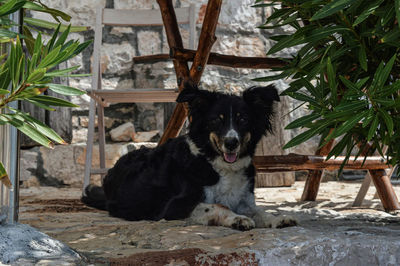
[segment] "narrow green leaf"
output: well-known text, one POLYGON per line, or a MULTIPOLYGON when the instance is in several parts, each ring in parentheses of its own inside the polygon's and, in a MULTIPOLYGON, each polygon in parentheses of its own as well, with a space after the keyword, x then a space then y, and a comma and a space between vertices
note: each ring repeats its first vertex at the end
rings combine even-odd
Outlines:
POLYGON ((37 68, 28 76, 27 81, 29 83, 33 83, 41 80, 44 76, 46 72, 46 68, 37 68))
POLYGON ((10 93, 10 91, 4 89, 0 89, 0 95, 4 95, 10 93))
POLYGON ((350 119, 346 121, 340 126, 336 129, 334 131, 332 134, 331 138, 327 139, 327 141, 333 138, 336 138, 340 136, 354 128, 358 123, 359 121, 365 117, 368 113, 368 111, 365 111, 355 115, 350 119))
POLYGON ((374 119, 375 115, 374 109, 371 108, 368 112, 368 113, 364 120, 363 121, 362 127, 365 128, 370 124, 373 119, 374 119))
POLYGON ((13 13, 17 11, 22 8, 26 1, 16 0, 18 1, 12 0, 10 1, 8 1, 0 7, 0 16, 5 16, 13 13))
POLYGON ((400 1, 398 0, 393 1, 395 2, 395 9, 397 21, 397 24, 400 28, 400 22, 399 24, 400 20, 400 1))
POLYGON ((362 22, 366 19, 367 19, 369 15, 370 15, 381 5, 384 0, 380 0, 373 2, 359 15, 355 21, 354 20, 353 27, 354 27, 362 22))
POLYGON ((365 49, 363 45, 361 45, 361 46, 358 53, 358 57, 360 64, 361 68, 366 71, 367 71, 368 67, 367 61, 367 57, 365 49))
POLYGON ((11 188, 12 186, 11 180, 10 180, 5 168, 1 161, 0 162, 0 180, 6 187, 11 188))
POLYGON ((45 77, 53 77, 64 76, 64 75, 77 69, 81 66, 78 65, 76 66, 74 66, 69 68, 58 70, 53 71, 51 72, 47 72, 45 75, 45 77))
POLYGON ((24 100, 29 102, 40 108, 50 111, 55 111, 55 109, 46 104, 41 103, 31 99, 24 99, 24 100))
MULTIPOLYGON (((37 19, 28 17, 24 17, 24 22, 34 26, 41 27, 48 29, 56 29, 59 24, 50 22, 45 20, 37 19)), ((89 27, 85 26, 71 26, 70 31, 71 32, 80 32, 85 31, 89 29, 89 27)), ((61 25, 59 31, 61 32, 65 31, 68 27, 68 25, 61 25)))
POLYGON ((378 116, 376 115, 372 123, 368 132, 367 139, 369 142, 375 134, 379 123, 378 116))
POLYGON ((334 0, 336 1, 331 1, 329 4, 325 5, 318 11, 314 14, 310 20, 313 21, 324 18, 338 12, 338 11, 342 10, 350 5, 355 1, 353 0, 334 0))
POLYGON ((336 105, 338 101, 337 94, 337 87, 335 70, 334 69, 331 62, 331 58, 329 57, 328 56, 326 67, 327 65, 327 77, 329 85, 331 92, 331 96, 333 104, 334 105, 336 105))
POLYGON ((16 115, 19 115, 19 119, 24 121, 28 123, 42 134, 54 141, 60 144, 66 144, 66 142, 52 129, 40 121, 32 117, 27 114, 15 109, 12 110, 16 112, 16 115))
POLYGON ((35 101, 40 103, 45 104, 52 106, 71 107, 80 107, 78 106, 65 100, 50 96, 40 95, 30 98, 35 101))
POLYGON ((85 91, 75 88, 59 84, 44 84, 49 87, 49 90, 64 95, 72 95, 70 96, 82 95, 86 93, 85 91))
POLYGON ((309 96, 305 94, 297 92, 288 92, 287 95, 297 100, 307 102, 315 106, 319 106, 320 104, 316 100, 309 96))
POLYGON ((67 29, 62 33, 60 37, 59 37, 54 45, 55 47, 62 46, 65 42, 66 38, 67 39, 69 32, 70 34, 71 25, 68 25, 67 29))
POLYGON ((39 64, 38 66, 39 68, 43 68, 47 67, 52 64, 55 59, 56 59, 60 52, 61 48, 61 46, 58 46, 50 51, 42 60, 39 64))
POLYGON ((393 120, 390 115, 386 112, 380 109, 379 112, 379 116, 382 117, 386 125, 386 126, 389 136, 391 136, 393 132, 394 125, 393 120))
POLYGON ((18 35, 18 34, 12 31, 5 29, 0 29, 0 38, 13 38, 13 39, 17 37, 18 35))
POLYGON ((350 138, 351 140, 352 134, 346 134, 331 150, 327 156, 327 160, 328 160, 334 156, 335 157, 340 156, 346 146, 349 141, 350 138))
POLYGON ((45 136, 38 131, 38 130, 34 128, 30 125, 21 121, 14 116, 9 114, 9 115, 5 116, 9 119, 9 123, 15 127, 20 131, 26 135, 33 140, 44 146, 51 148, 53 148, 54 144, 45 136))
POLYGON ((34 47, 34 49, 33 54, 37 54, 37 55, 41 54, 42 49, 43 45, 42 42, 41 33, 38 33, 38 35, 35 42, 34 47))
POLYGON ((314 113, 301 117, 290 123, 284 128, 287 129, 292 129, 296 128, 301 127, 311 122, 320 117, 320 114, 316 113, 314 113))
POLYGON ((57 37, 58 37, 58 32, 59 34, 61 24, 58 24, 57 28, 56 28, 47 44, 46 44, 45 48, 46 54, 50 53, 50 52, 52 49, 57 37))
POLYGON ((283 149, 287 149, 294 146, 298 145, 306 141, 319 133, 323 130, 325 130, 328 125, 331 124, 331 121, 324 121, 323 123, 318 126, 314 128, 312 128, 302 133, 295 137, 287 143, 284 145, 283 149))

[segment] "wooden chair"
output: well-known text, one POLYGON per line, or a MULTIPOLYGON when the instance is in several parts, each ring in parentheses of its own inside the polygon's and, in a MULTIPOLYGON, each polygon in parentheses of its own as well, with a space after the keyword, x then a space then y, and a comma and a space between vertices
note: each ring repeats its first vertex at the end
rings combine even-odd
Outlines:
MULTIPOLYGON (((101 58, 102 33, 102 29, 104 25, 116 26, 145 26, 164 25, 159 10, 122 10, 99 7, 97 10, 96 19, 94 44, 92 74, 92 89, 88 90, 88 94, 91 98, 89 110, 89 120, 87 142, 86 156, 84 178, 83 189, 89 184, 91 175, 96 174, 104 175, 107 171, 105 163, 105 139, 104 116, 104 107, 108 107, 110 104, 119 103, 167 102, 174 102, 178 94, 178 89, 172 89, 155 88, 147 89, 107 90, 102 90, 102 78, 100 58, 101 58), (99 146, 100 168, 96 169, 92 169, 92 162, 94 138, 95 118, 96 111, 97 109, 98 123, 99 146)), ((194 49, 196 33, 196 26, 195 5, 193 4, 189 7, 176 9, 176 18, 179 24, 189 24, 189 48, 194 49)), ((164 56, 160 59, 170 59, 164 56)), ((135 63, 135 58, 132 59, 135 63)))

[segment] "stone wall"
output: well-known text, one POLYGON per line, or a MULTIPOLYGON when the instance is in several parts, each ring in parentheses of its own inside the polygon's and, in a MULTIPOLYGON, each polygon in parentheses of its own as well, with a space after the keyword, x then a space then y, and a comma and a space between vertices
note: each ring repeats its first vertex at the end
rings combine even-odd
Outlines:
MULTIPOLYGON (((104 89, 147 88, 176 88, 176 79, 172 62, 162 62, 151 64, 132 64, 132 57, 143 55, 169 52, 164 28, 160 26, 146 27, 105 27, 103 31, 103 43, 101 61, 101 69, 103 76, 102 85, 104 89)), ((256 28, 271 12, 270 8, 252 8, 253 0, 231 0, 223 2, 218 26, 216 31, 217 41, 213 47, 212 51, 224 54, 247 56, 264 56, 271 46, 272 42, 269 37, 275 32, 271 30, 260 30, 256 28)), ((156 104, 115 104, 105 110, 106 139, 110 143, 109 130, 129 121, 134 123, 136 131, 159 130, 161 135, 172 108, 171 104, 154 103, 156 104)), ((94 39, 95 10, 98 5, 119 9, 158 9, 158 5, 155 0, 87 0, 83 1, 43 0, 44 4, 64 11, 72 16, 72 24, 90 26, 89 31, 71 34, 71 38, 83 41, 94 39)), ((255 85, 267 85, 267 83, 256 83, 251 79, 272 74, 267 70, 235 69, 208 65, 205 69, 201 82, 201 88, 211 90, 238 93, 245 88, 255 85)), ((85 143, 88 123, 88 107, 90 98, 86 95, 79 97, 74 97, 72 101, 81 107, 72 109, 73 136, 72 143, 77 144, 85 143)), ((270 150, 281 151, 282 145, 298 133, 280 130, 293 118, 304 112, 286 114, 297 105, 288 99, 282 98, 281 103, 285 110, 279 109, 275 125, 279 130, 281 141, 270 150)), ((70 61, 69 65, 81 65, 77 73, 90 73, 93 47, 89 46, 82 54, 70 61)), ((176 7, 183 7, 195 2, 197 8, 197 35, 199 35, 207 1, 183 0, 177 0, 173 2, 176 7)), ((81 77, 79 78, 69 78, 69 85, 83 89, 91 89, 91 77, 81 77)), ((316 145, 312 143, 292 150, 294 152, 299 151, 312 153, 316 145)), ((181 33, 186 47, 188 42, 188 25, 181 25, 181 33)), ((82 178, 71 174, 67 183, 77 185, 82 178)), ((280 91, 286 87, 285 81, 281 80, 275 83, 280 91)), ((30 15, 34 17, 51 19, 44 14, 36 12, 30 15)), ((288 55, 295 50, 286 50, 280 55, 288 55)), ((79 171, 83 169, 81 164, 79 171)))

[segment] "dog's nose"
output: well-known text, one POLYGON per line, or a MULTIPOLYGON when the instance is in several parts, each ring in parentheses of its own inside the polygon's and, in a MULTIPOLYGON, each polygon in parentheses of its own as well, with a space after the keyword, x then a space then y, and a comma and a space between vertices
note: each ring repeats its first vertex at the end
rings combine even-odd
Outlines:
POLYGON ((229 137, 224 139, 224 144, 225 148, 230 149, 228 150, 232 151, 237 148, 239 144, 239 140, 237 138, 233 137, 229 137))

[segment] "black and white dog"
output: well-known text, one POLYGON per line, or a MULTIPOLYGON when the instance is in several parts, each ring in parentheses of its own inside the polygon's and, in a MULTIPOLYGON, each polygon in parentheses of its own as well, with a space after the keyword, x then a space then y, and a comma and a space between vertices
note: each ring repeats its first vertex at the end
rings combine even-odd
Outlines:
POLYGON ((273 113, 273 101, 280 101, 277 91, 272 85, 265 87, 252 87, 244 91, 242 97, 206 91, 187 85, 177 98, 177 102, 188 102, 190 125, 188 134, 168 141, 155 149, 142 148, 131 152, 121 157, 105 177, 102 187, 89 185, 86 189, 82 201, 89 206, 109 211, 110 215, 130 220, 139 220, 182 219, 186 218, 195 223, 207 225, 219 225, 244 230, 248 230, 255 227, 282 227, 296 225, 296 220, 290 217, 269 215, 255 205, 254 186, 255 171, 252 161, 256 145, 264 134, 271 129, 270 119, 273 113))

